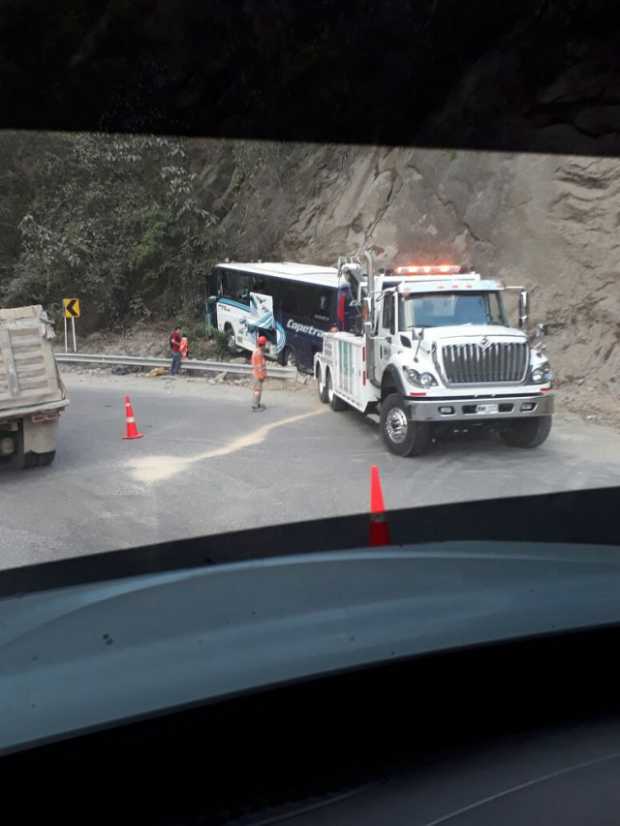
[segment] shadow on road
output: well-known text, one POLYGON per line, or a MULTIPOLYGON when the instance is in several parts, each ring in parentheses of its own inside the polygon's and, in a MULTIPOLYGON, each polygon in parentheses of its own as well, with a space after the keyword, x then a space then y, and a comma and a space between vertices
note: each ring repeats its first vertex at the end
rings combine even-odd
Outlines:
MULTIPOLYGON (((447 456, 451 454, 458 457, 478 451, 487 455, 491 453, 497 455, 508 456, 522 455, 526 452, 530 454, 537 454, 545 448, 529 451, 521 450, 509 447, 504 444, 497 433, 486 430, 469 430, 468 432, 456 433, 445 432, 440 435, 429 452, 421 457, 416 457, 416 461, 426 458, 447 456)), ((371 431, 380 441, 381 437, 378 416, 372 417, 351 408, 342 412, 340 416, 346 417, 350 426, 357 427, 360 433, 371 431)))

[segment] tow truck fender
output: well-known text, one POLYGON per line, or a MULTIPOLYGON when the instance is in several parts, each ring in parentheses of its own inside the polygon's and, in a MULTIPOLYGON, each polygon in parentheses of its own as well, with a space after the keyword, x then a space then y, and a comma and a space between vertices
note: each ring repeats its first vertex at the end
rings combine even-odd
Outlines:
POLYGON ((382 398, 389 394, 384 393, 385 386, 394 387, 394 392, 398 392, 403 396, 407 396, 407 390, 402 375, 395 365, 388 365, 383 374, 381 382, 382 394, 382 398))
POLYGON ((313 365, 313 372, 315 379, 317 376, 318 367, 321 365, 321 352, 316 352, 314 356, 313 365))

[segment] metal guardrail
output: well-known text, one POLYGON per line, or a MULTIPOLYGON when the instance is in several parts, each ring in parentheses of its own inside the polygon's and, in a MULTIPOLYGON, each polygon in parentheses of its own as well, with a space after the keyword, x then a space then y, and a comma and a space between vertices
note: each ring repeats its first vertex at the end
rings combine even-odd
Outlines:
MULTIPOLYGON (((55 353, 56 361, 60 364, 80 364, 111 365, 148 367, 152 368, 159 367, 169 368, 171 359, 153 357, 110 354, 64 353, 55 353)), ((250 375, 252 371, 251 365, 246 364, 188 359, 182 362, 181 367, 184 371, 227 373, 241 375, 250 375)), ((295 379, 297 375, 297 369, 293 367, 284 367, 276 365, 268 365, 268 378, 295 379)))

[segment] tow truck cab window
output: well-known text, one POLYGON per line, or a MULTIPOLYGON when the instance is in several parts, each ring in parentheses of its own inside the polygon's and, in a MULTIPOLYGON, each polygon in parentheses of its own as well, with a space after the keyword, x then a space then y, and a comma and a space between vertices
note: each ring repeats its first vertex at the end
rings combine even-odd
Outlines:
POLYGON ((505 319, 501 299, 497 293, 479 293, 447 292, 442 294, 432 293, 407 296, 399 302, 399 329, 410 329, 414 327, 434 327, 471 324, 486 325, 505 325, 505 319))
POLYGON ((394 301, 394 296, 392 292, 384 295, 383 299, 382 322, 383 329, 388 331, 392 334, 395 334, 394 301))

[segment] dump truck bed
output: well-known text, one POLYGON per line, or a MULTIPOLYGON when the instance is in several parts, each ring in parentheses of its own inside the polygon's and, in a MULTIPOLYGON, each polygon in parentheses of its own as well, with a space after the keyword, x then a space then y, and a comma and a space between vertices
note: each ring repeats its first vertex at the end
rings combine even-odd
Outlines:
POLYGON ((35 305, 21 308, 0 309, 0 418, 7 414, 18 413, 25 408, 31 409, 51 404, 57 408, 67 403, 65 390, 55 360, 52 345, 54 334, 53 328, 41 306, 35 305))

